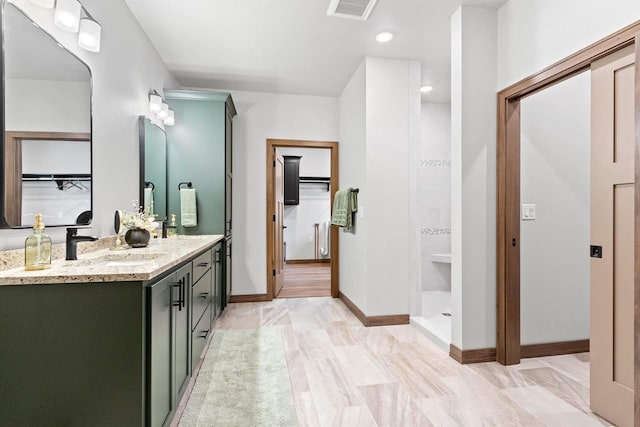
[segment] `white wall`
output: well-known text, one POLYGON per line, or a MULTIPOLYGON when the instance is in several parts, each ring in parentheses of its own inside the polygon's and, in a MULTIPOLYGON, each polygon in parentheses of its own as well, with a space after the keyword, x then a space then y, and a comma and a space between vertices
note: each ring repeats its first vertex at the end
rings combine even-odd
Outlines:
MULTIPOLYGON (((366 98, 367 94, 366 61, 363 61, 353 75, 339 98, 339 133, 340 137, 339 154, 340 159, 339 168, 340 184, 342 188, 359 188, 359 199, 360 211, 364 213, 369 195, 366 176, 367 172, 366 155, 367 149, 366 145, 367 131, 366 98)), ((340 270, 339 275, 340 291, 345 295, 364 312, 368 312, 366 295, 367 277, 367 266, 363 255, 367 246, 367 222, 357 217, 353 234, 339 231, 340 253, 340 270)))
POLYGON ((366 251, 367 261, 367 285, 368 299, 366 315, 409 314, 409 289, 415 289, 416 283, 410 285, 410 271, 419 268, 413 249, 414 240, 419 231, 417 217, 411 217, 410 203, 415 203, 417 196, 415 192, 416 173, 414 153, 419 142, 420 122, 420 63, 411 61, 367 58, 367 91, 366 95, 367 139, 366 149, 368 194, 366 199, 364 216, 369 225, 366 251))
POLYGON ((498 88, 501 89, 550 65, 640 19, 640 3, 636 0, 588 1, 580 0, 511 0, 498 12, 498 88))
POLYGON ((486 16, 486 28, 478 28, 478 19, 466 20, 464 11, 472 9, 466 6, 452 17, 452 172, 452 215, 454 223, 452 227, 452 297, 453 301, 452 338, 453 344, 465 349, 494 347, 495 343, 495 161, 495 92, 516 82, 616 31, 640 18, 640 2, 633 0, 616 0, 609 2, 586 2, 578 0, 557 1, 551 0, 511 0, 497 12, 497 23, 494 17, 486 16), (463 294, 468 287, 472 289, 471 298, 463 294), (479 196, 477 202, 465 203, 475 199, 474 192, 479 196), (465 122, 476 123, 472 127, 464 126, 465 122), (481 88, 486 88, 487 94, 480 95, 481 88), (474 218, 464 219, 465 212, 474 218), (463 313, 458 319, 455 312, 463 313))
POLYGON ((234 277, 233 295, 266 294, 266 140, 270 138, 275 139, 287 139, 333 141, 338 141, 338 129, 337 120, 338 98, 232 91, 232 96, 238 113, 233 122, 234 141, 233 166, 233 213, 234 233, 233 237, 234 253, 233 273, 234 277))
POLYGON ((90 132, 91 118, 90 114, 91 102, 91 88, 89 82, 51 81, 15 79, 7 79, 5 89, 5 104, 11 107, 6 109, 5 116, 5 126, 7 131, 38 131, 61 132, 90 132), (65 108, 59 108, 62 103, 65 108))
POLYGON ((451 104, 422 103, 421 110, 421 141, 419 149, 418 187, 421 235, 422 269, 422 281, 421 290, 425 291, 438 290, 450 291, 451 283, 451 264, 431 262, 431 254, 451 253, 451 169, 450 165, 451 155, 451 104))
POLYGON ((495 249, 496 141, 496 11, 463 5, 452 17, 452 247, 452 344, 463 350, 494 347, 496 332, 496 267, 495 249))
MULTIPOLYGON (((66 47, 90 66, 93 78, 93 154, 94 218, 90 229, 82 233, 104 236, 113 234, 113 212, 119 208, 128 208, 139 195, 138 181, 139 158, 137 119, 148 111, 148 92, 152 89, 161 90, 165 87, 177 87, 177 83, 137 22, 123 0, 102 1, 98 0, 84 0, 83 4, 102 26, 102 48, 100 53, 90 53, 77 46, 77 35, 60 30, 53 23, 53 10, 38 7, 28 0, 12 0, 15 4, 29 14, 37 24, 52 34, 66 47)), ((23 246, 28 230, 1 230, 0 235, 0 249, 18 248, 23 246)), ((65 228, 47 230, 56 243, 64 241, 65 228)))
POLYGON ((341 95, 340 106, 341 151, 341 187, 358 187, 360 210, 356 219, 356 228, 354 234, 340 233, 341 291, 369 316, 409 313, 409 293, 418 287, 419 272, 418 220, 415 213, 417 172, 415 162, 420 131, 420 66, 417 62, 366 57, 341 95))
POLYGON ((590 74, 586 72, 521 100, 521 202, 536 205, 536 220, 521 221, 521 341, 523 345, 589 339, 589 285, 590 260, 587 251, 590 239, 590 74))
MULTIPOLYGON (((286 260, 314 260, 315 236, 314 224, 319 223, 319 232, 318 247, 325 247, 326 235, 323 231, 329 228, 324 224, 330 222, 331 210, 330 190, 326 190, 328 185, 304 183, 301 182, 299 190, 299 205, 284 205, 284 223, 287 227, 284 232, 284 239, 286 243, 286 260)), ((300 177, 331 177, 331 149, 287 148, 279 148, 281 155, 301 156, 299 173, 300 177)), ((318 258, 328 259, 329 255, 322 257, 318 248, 318 258)))

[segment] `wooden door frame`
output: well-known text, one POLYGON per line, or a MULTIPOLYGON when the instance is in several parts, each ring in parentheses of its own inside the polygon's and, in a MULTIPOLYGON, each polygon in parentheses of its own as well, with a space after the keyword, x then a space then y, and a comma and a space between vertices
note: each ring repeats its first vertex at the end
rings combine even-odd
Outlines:
MULTIPOLYGON (((635 44, 636 64, 640 64, 640 20, 525 79, 499 92, 497 96, 497 231, 496 240, 497 262, 497 317, 496 351, 497 362, 507 365, 520 363, 520 149, 520 102, 523 98, 588 70, 592 62, 624 48, 635 44)), ((640 391, 640 342, 638 338, 640 329, 640 67, 636 67, 635 110, 635 157, 636 161, 635 212, 635 279, 634 284, 635 306, 635 389, 640 391)), ((640 420, 640 393, 635 393, 636 420, 640 420)), ((640 421, 636 421, 636 426, 640 427, 640 421)))
MULTIPOLYGON (((275 199, 273 159, 272 154, 275 148, 291 147, 296 148, 322 148, 331 150, 331 163, 330 192, 331 211, 333 207, 334 196, 339 187, 338 160, 338 141, 287 140, 283 139, 267 139, 266 150, 266 183, 267 187, 266 208, 266 276, 267 289, 266 294, 268 302, 275 298, 274 291, 275 284, 272 271, 273 247, 273 220, 275 199)), ((339 297, 339 237, 337 227, 331 227, 331 240, 330 244, 331 264, 331 295, 334 299, 339 297)))

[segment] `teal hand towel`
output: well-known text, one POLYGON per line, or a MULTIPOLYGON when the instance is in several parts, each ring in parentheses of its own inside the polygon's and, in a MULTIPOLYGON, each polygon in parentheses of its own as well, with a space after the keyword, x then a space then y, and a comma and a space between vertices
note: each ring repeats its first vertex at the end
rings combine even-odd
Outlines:
POLYGON ((143 208, 145 213, 149 214, 153 214, 153 191, 152 187, 145 187, 144 190, 144 201, 143 208))
POLYGON ((193 227, 197 226, 197 219, 196 196, 196 189, 181 189, 180 192, 181 214, 181 225, 184 227, 193 227))
POLYGON ((348 189, 339 191, 335 193, 331 224, 336 226, 343 227, 345 231, 351 231, 353 228, 353 214, 357 212, 358 206, 357 193, 348 188, 348 189))

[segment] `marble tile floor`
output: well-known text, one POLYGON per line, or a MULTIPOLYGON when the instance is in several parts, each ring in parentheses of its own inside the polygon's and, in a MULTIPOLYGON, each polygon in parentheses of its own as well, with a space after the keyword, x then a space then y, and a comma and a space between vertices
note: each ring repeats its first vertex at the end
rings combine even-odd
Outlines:
POLYGON ((582 354, 526 359, 519 365, 507 367, 494 363, 461 366, 410 325, 364 328, 340 300, 329 298, 303 298, 299 299, 279 299, 263 303, 230 304, 216 324, 216 329, 224 330, 245 329, 275 329, 281 332, 299 426, 378 426, 382 427, 405 426, 545 426, 582 427, 611 425, 589 411, 589 354, 582 354))

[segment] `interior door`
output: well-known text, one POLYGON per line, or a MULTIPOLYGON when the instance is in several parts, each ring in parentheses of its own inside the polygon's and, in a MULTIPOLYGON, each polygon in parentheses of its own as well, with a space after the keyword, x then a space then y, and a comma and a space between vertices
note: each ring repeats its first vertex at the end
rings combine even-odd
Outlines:
POLYGON ((596 62, 592 66, 591 218, 591 378, 591 408, 595 412, 618 426, 634 426, 634 198, 634 113, 635 71, 633 46, 596 62))
POLYGON ((273 235, 274 248, 273 252, 274 256, 273 262, 274 280, 274 297, 278 295, 283 286, 284 252, 283 248, 284 244, 284 229, 283 225, 284 209, 284 159, 277 149, 274 149, 274 189, 275 193, 274 220, 274 237, 273 235))

